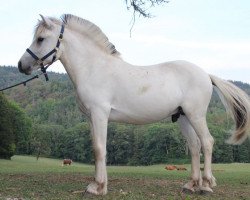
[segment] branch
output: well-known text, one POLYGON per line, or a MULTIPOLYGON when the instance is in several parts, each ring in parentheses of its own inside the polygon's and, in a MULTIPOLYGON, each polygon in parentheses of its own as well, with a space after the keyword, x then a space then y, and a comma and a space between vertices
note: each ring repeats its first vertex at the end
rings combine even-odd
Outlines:
POLYGON ((130 31, 130 36, 131 38, 132 30, 133 29, 136 19, 136 14, 138 14, 140 18, 140 16, 142 16, 146 18, 150 18, 153 17, 149 11, 147 11, 151 8, 161 4, 169 3, 169 1, 167 0, 125 0, 127 8, 127 10, 128 10, 132 9, 133 13, 132 19, 131 21, 132 25, 130 31))
POLYGON ((143 17, 150 18, 152 17, 151 13, 147 11, 152 7, 155 7, 157 5, 168 3, 170 2, 167 0, 125 0, 127 7, 128 11, 129 10, 132 8, 134 13, 138 13, 140 17, 141 14, 143 17))

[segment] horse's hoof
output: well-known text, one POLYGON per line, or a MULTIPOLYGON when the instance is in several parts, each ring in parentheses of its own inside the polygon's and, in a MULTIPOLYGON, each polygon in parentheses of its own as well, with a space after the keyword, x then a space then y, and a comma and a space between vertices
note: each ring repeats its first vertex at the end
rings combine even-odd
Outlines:
POLYGON ((208 187, 203 187, 203 186, 199 188, 200 190, 200 194, 205 195, 209 195, 213 193, 213 190, 212 189, 208 187))
POLYGON ((192 180, 190 181, 183 186, 182 188, 182 192, 189 194, 191 194, 195 192, 195 191, 194 187, 198 184, 195 183, 197 182, 192 180))
POLYGON ((182 193, 188 194, 192 194, 196 191, 192 188, 190 188, 182 187, 182 193))
POLYGON ((192 181, 191 181, 187 183, 182 187, 182 192, 184 193, 191 194, 195 192, 193 185, 194 187, 194 185, 192 181))
POLYGON ((87 187, 86 192, 91 194, 98 195, 103 195, 107 194, 107 186, 106 188, 105 183, 100 183, 92 182, 94 183, 90 183, 87 187))
POLYGON ((215 177, 212 176, 211 183, 210 185, 212 188, 217 186, 215 177))

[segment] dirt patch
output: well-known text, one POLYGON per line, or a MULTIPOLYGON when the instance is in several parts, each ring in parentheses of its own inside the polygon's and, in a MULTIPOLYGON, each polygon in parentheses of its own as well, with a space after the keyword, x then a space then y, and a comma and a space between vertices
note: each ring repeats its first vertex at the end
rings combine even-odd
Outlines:
POLYGON ((97 197, 92 195, 86 194, 82 196, 88 184, 94 180, 92 176, 85 176, 79 173, 68 174, 58 173, 52 173, 50 174, 10 174, 1 176, 0 193, 0 199, 12 198, 27 199, 79 199, 150 199, 148 200, 157 199, 206 199, 204 200, 213 199, 238 199, 245 200, 250 199, 250 185, 246 182, 236 185, 224 184, 220 184, 214 189, 214 193, 209 195, 200 195, 199 193, 187 194, 182 192, 182 187, 188 180, 153 179, 145 178, 125 178, 109 177, 108 188, 108 194, 104 197, 97 197))

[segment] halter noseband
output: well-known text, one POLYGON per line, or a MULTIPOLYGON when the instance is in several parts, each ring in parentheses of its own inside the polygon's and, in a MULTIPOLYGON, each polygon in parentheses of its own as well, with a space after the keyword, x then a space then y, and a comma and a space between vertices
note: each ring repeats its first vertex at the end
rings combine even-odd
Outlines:
POLYGON ((56 58, 56 54, 59 48, 61 42, 63 38, 64 29, 64 25, 62 25, 61 28, 60 34, 57 41, 56 47, 44 56, 41 58, 37 57, 36 54, 35 54, 28 48, 25 50, 36 60, 37 64, 41 66, 41 70, 43 73, 47 82, 49 80, 48 77, 47 72, 46 74, 46 69, 54 62, 56 58), (54 55, 52 59, 51 63, 50 63, 45 66, 44 65, 43 63, 45 59, 46 59, 52 55, 53 53, 54 55))

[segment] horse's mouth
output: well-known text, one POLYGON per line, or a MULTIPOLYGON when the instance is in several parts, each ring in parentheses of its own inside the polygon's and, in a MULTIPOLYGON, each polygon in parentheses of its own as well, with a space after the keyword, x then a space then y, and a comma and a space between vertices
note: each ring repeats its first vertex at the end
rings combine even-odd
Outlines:
POLYGON ((27 71, 29 72, 24 72, 26 76, 27 75, 31 75, 31 71, 27 71))
POLYGON ((31 75, 32 71, 32 67, 30 66, 24 71, 23 69, 23 73, 26 75, 31 75))

